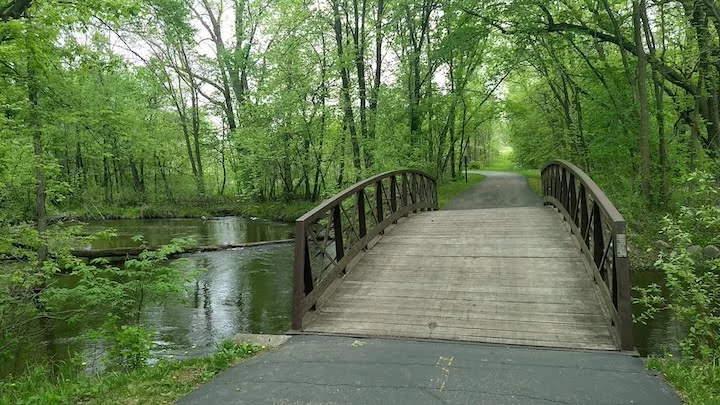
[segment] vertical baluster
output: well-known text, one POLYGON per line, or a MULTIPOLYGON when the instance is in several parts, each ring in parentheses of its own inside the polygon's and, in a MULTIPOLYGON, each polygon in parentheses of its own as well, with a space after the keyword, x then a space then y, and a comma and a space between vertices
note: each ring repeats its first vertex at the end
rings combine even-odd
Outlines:
POLYGON ((565 167, 561 167, 561 182, 560 189, 561 197, 560 201, 562 206, 567 210, 568 209, 567 198, 567 171, 565 167))
POLYGON ((376 201, 377 221, 378 223, 382 222, 384 218, 383 214, 383 192, 382 194, 383 189, 382 180, 379 180, 376 184, 376 201))
POLYGON ((366 225, 365 204, 364 189, 358 192, 357 197, 358 222, 359 224, 359 237, 362 238, 366 235, 366 225))
POLYGON ((576 194, 576 186, 575 177, 573 173, 571 173, 569 179, 569 202, 568 200, 569 206, 569 213, 572 219, 573 223, 577 225, 577 208, 576 203, 577 205, 576 194))
POLYGON ((397 181, 395 176, 393 175, 390 179, 390 204, 391 212, 394 213, 397 211, 397 194, 396 190, 397 186, 397 181))
POLYGON ((589 238, 589 230, 588 226, 589 218, 588 205, 586 191, 585 187, 581 182, 580 187, 580 202, 580 224, 581 236, 583 239, 586 246, 588 246, 589 238))
POLYGON ((333 221, 335 244, 336 256, 335 258, 337 263, 344 257, 344 251, 343 234, 341 216, 341 208, 339 204, 333 208, 333 221))
POLYGON ((401 188, 401 200, 402 206, 403 208, 408 206, 408 182, 406 173, 402 173, 401 188))
POLYGON ((597 202, 593 201, 593 233, 592 242, 593 246, 592 248, 594 261, 604 279, 605 279, 604 273, 604 269, 599 268, 604 254, 604 239, 602 221, 602 217, 600 212, 600 208, 597 202))
MULTIPOLYGON (((411 173, 411 188, 410 193, 411 201, 413 205, 417 203, 417 189, 418 187, 417 182, 417 178, 415 173, 411 173)), ((415 213, 418 211, 414 208, 413 213, 415 213)))

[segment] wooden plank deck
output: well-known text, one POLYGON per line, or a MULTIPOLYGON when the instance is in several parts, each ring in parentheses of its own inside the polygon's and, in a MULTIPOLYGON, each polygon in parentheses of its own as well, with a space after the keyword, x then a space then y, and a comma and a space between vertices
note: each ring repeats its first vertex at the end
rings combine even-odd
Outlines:
POLYGON ((523 207, 453 211, 436 211, 412 215, 387 232, 357 263, 310 317, 303 331, 322 333, 436 339, 583 349, 613 350, 617 349, 589 272, 578 249, 555 211, 545 207, 523 207))

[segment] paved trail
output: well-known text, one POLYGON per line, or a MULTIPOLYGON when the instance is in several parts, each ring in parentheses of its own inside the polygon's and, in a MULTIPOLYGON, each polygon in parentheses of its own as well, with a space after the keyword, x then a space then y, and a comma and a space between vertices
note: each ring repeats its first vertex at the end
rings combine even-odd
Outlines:
POLYGON ((322 336, 294 336, 283 346, 273 352, 262 354, 217 376, 214 380, 179 401, 179 405, 254 404, 298 405, 303 404, 494 404, 534 405, 553 404, 622 404, 673 405, 681 403, 667 384, 644 368, 641 360, 627 355, 596 352, 562 351, 487 345, 379 339, 362 339, 322 336))
POLYGON ((485 180, 471 187, 446 204, 443 210, 458 210, 483 208, 532 207, 543 206, 542 201, 530 190, 526 177, 520 174, 505 172, 481 171, 469 171, 469 173, 480 174, 487 176, 485 180))

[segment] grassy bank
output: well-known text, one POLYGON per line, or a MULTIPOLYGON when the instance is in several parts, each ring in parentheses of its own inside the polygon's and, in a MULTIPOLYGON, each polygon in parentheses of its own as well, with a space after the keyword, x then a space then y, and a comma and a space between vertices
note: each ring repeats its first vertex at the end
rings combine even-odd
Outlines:
POLYGON ((540 197, 542 196, 541 174, 539 169, 518 169, 511 159, 512 157, 510 153, 505 153, 500 155, 498 159, 488 165, 471 164, 470 168, 474 170, 497 171, 511 172, 520 174, 527 177, 529 186, 534 193, 540 197))
POLYGON ((316 205, 317 203, 303 201, 293 202, 238 202, 232 199, 207 199, 209 200, 187 201, 171 203, 148 204, 130 207, 106 206, 87 206, 53 213, 53 218, 66 220, 70 219, 79 220, 122 219, 180 218, 192 218, 226 216, 234 216, 255 217, 282 222, 292 222, 316 205))
POLYGON ((216 353, 209 357, 175 361, 161 360, 153 366, 147 366, 137 370, 126 372, 106 372, 96 376, 87 375, 79 364, 65 364, 57 371, 51 374, 48 367, 35 367, 22 377, 0 382, 0 403, 26 404, 169 404, 180 398, 212 378, 218 373, 259 352, 261 348, 255 345, 234 342, 229 340, 220 344, 216 353))
MULTIPOLYGON (((198 218, 205 217, 230 216, 256 217, 281 222, 293 222, 321 202, 298 201, 288 202, 279 201, 263 202, 240 202, 230 198, 216 198, 204 200, 152 203, 137 206, 125 207, 109 205, 89 205, 77 208, 62 210, 50 214, 54 220, 78 220, 83 221, 109 219, 142 219, 165 218, 198 218)), ((464 177, 449 181, 440 182, 438 193, 441 206, 468 187, 484 179, 483 175, 471 174, 466 185, 464 177)))
POLYGON ((697 360, 693 361, 683 361, 677 360, 671 357, 664 358, 649 358, 647 362, 647 367, 652 370, 661 372, 668 382, 670 382, 681 394, 685 402, 692 405, 709 404, 720 404, 720 364, 718 364, 718 360, 703 362, 697 360))
POLYGON ((438 186, 438 200, 440 209, 456 196, 466 190, 473 185, 484 180, 485 176, 478 174, 468 174, 468 182, 466 183, 464 177, 448 181, 440 182, 438 186))

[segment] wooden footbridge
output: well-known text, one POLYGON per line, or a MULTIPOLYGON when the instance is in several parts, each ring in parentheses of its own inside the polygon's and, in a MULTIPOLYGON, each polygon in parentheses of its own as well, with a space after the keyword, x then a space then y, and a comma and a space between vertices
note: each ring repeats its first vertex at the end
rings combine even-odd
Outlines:
POLYGON ((334 196, 297 220, 296 227, 293 308, 293 329, 307 333, 433 339, 598 350, 632 350, 630 287, 624 219, 599 188, 582 170, 565 161, 553 161, 542 169, 543 207, 500 208, 438 211, 436 180, 431 175, 413 170, 387 172, 360 182, 334 196))

